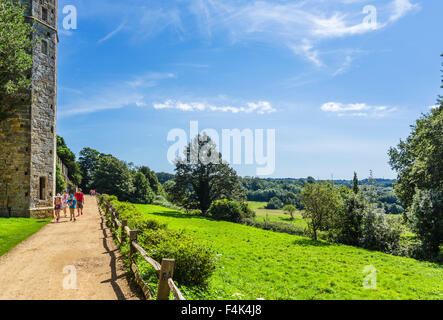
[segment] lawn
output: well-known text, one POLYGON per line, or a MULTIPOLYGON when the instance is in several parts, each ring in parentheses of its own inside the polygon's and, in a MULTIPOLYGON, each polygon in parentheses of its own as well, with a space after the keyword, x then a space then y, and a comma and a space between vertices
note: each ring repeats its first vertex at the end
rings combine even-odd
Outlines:
POLYGON ((187 299, 299 299, 443 299, 443 267, 438 265, 343 245, 312 241, 307 238, 269 231, 222 221, 215 221, 151 205, 136 205, 137 209, 148 217, 167 223, 168 228, 178 230, 185 229, 200 241, 212 247, 218 253, 218 268, 211 278, 208 289, 180 287, 187 299), (366 266, 375 266, 377 276, 376 289, 365 289, 362 284, 367 275, 363 271, 366 266))
POLYGON ((264 220, 267 218, 272 221, 276 221, 280 222, 291 223, 301 227, 307 227, 306 220, 302 219, 301 211, 296 211, 294 214, 294 218, 295 219, 291 220, 289 215, 285 214, 282 210, 269 209, 265 209, 267 202, 260 202, 248 201, 248 204, 251 209, 255 211, 257 220, 264 220))
POLYGON ((0 256, 1 256, 10 250, 19 243, 38 231, 44 226, 52 220, 48 219, 43 219, 43 220, 23 218, 0 218, 0 256))

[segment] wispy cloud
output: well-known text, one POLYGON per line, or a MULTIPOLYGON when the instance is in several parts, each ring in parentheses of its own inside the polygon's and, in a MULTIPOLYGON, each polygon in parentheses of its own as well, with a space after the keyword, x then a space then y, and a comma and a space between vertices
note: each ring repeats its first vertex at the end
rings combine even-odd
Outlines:
POLYGON ((334 77, 341 74, 345 73, 350 67, 353 60, 353 58, 349 55, 347 55, 344 62, 343 62, 342 66, 339 67, 333 74, 334 77))
POLYGON ((192 102, 184 103, 180 101, 168 100, 163 103, 155 103, 153 107, 158 110, 167 109, 174 109, 187 112, 206 111, 230 112, 235 114, 242 113, 246 113, 269 114, 277 111, 272 107, 270 103, 266 101, 252 102, 247 102, 246 106, 238 107, 234 107, 229 105, 221 106, 217 106, 203 102, 192 102))
POLYGON ((127 85, 133 88, 146 88, 153 87, 157 86, 158 82, 162 80, 171 79, 176 78, 176 75, 173 73, 165 73, 153 72, 149 72, 144 75, 140 76, 137 76, 130 80, 125 82, 127 85))
POLYGON ((329 102, 321 105, 321 110, 325 112, 333 113, 340 117, 367 117, 380 118, 384 117, 393 112, 397 110, 395 107, 383 106, 371 106, 364 103, 356 103, 346 104, 334 102, 329 102))
POLYGON ((71 99, 69 104, 60 106, 59 113, 60 117, 67 117, 82 114, 88 114, 101 111, 115 109, 119 109, 130 106, 144 107, 148 105, 146 101, 146 96, 149 92, 150 88, 157 86, 160 82, 168 79, 175 78, 175 74, 170 73, 149 72, 140 76, 135 76, 126 81, 121 81, 103 84, 99 87, 92 87, 86 88, 82 91, 82 95, 76 98, 71 99))
MULTIPOLYGON (((191 0, 193 11, 198 17, 200 26, 203 30, 203 34, 212 35, 217 32, 227 32, 234 42, 253 41, 267 42, 288 47, 296 54, 304 57, 318 67, 322 67, 324 63, 321 58, 322 52, 316 47, 324 40, 360 35, 382 29, 403 17, 409 12, 419 7, 410 0, 392 0, 387 3, 382 1, 348 0, 333 0, 329 1, 317 0, 292 2, 272 1, 253 1, 231 0, 219 1, 209 0, 205 1, 197 0, 191 0)), ((346 63, 351 64, 349 58, 346 63)))
POLYGON ((419 6, 420 5, 411 3, 409 0, 394 0, 391 4, 392 9, 392 13, 389 19, 390 22, 394 22, 405 16, 407 13, 411 11, 419 8, 419 6))
POLYGON ((108 34, 103 38, 98 41, 98 43, 102 43, 110 39, 120 32, 125 27, 126 23, 127 22, 122 22, 119 26, 108 34))
POLYGON ((174 66, 190 68, 204 69, 209 68, 209 65, 207 64, 189 63, 175 63, 174 66))
MULTIPOLYGON (((99 41, 101 43, 110 39, 118 33, 124 30, 135 43, 160 34, 166 31, 171 32, 179 41, 197 37, 228 37, 232 43, 252 41, 266 43, 288 49, 320 68, 326 65, 321 48, 323 42, 332 39, 361 35, 383 29, 402 18, 420 6, 411 0, 312 0, 308 1, 256 0, 179 0, 170 1, 131 0, 131 5, 103 0, 97 0, 83 3, 82 11, 94 18, 99 13, 104 21, 114 21, 123 17, 127 20, 99 41)), ((340 64, 347 64, 338 74, 345 72, 353 60, 351 55, 340 64)))

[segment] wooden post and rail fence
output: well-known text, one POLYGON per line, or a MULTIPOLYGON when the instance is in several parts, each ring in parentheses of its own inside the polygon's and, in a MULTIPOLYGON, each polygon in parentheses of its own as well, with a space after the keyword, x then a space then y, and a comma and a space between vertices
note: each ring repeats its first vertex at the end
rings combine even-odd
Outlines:
MULTIPOLYGON (((174 259, 165 259, 164 257, 160 263, 149 257, 145 250, 137 243, 137 230, 131 230, 127 225, 127 220, 120 221, 119 218, 120 214, 110 203, 99 194, 96 195, 104 205, 107 211, 110 215, 110 221, 116 233, 115 234, 120 246, 129 241, 130 246, 129 259, 134 276, 137 283, 141 288, 147 300, 155 299, 152 296, 148 287, 142 278, 135 263, 135 256, 138 252, 143 259, 151 265, 155 270, 159 278, 156 300, 169 300, 171 290, 175 300, 185 300, 185 299, 175 284, 173 280, 174 265, 175 261, 174 259), (120 227, 120 234, 117 232, 120 227)), ((100 203, 98 203, 100 214, 103 214, 100 203)))

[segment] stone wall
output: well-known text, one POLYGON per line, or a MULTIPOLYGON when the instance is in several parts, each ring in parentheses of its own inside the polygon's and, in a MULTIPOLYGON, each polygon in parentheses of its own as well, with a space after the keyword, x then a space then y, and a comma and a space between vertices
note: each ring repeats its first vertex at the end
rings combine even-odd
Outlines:
POLYGON ((55 192, 56 164, 56 100, 57 90, 56 86, 57 62, 57 45, 58 41, 56 29, 57 18, 57 0, 22 0, 28 7, 27 18, 34 26, 36 31, 33 37, 37 42, 33 50, 32 84, 28 99, 23 99, 23 105, 16 107, 15 114, 0 125, 0 216, 29 217, 53 216, 53 197, 55 192))

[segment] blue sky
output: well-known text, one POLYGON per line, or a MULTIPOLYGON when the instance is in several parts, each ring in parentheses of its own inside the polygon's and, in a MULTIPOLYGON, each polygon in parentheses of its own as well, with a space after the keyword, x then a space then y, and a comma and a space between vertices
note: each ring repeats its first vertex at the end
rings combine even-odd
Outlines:
MULTIPOLYGON (((167 141, 168 132, 176 127, 189 133, 190 121, 198 121, 200 129, 212 128, 221 133, 223 129, 275 129, 275 170, 271 177, 286 177, 351 178, 355 170, 361 178, 367 177, 371 168, 376 177, 395 178, 388 164, 387 150, 407 136, 415 119, 435 105, 439 93, 443 21, 443 2, 439 0, 312 0, 308 1, 200 0, 153 1, 149 0, 61 0, 59 5, 58 110, 58 134, 64 137, 73 151, 77 153, 84 147, 91 147, 137 165, 146 164, 156 171, 173 172, 173 166, 167 162, 167 153, 172 143, 167 141), (63 29, 63 7, 73 5, 77 10, 77 30, 63 29)), ((234 166, 240 175, 256 175, 256 165, 234 166)))

